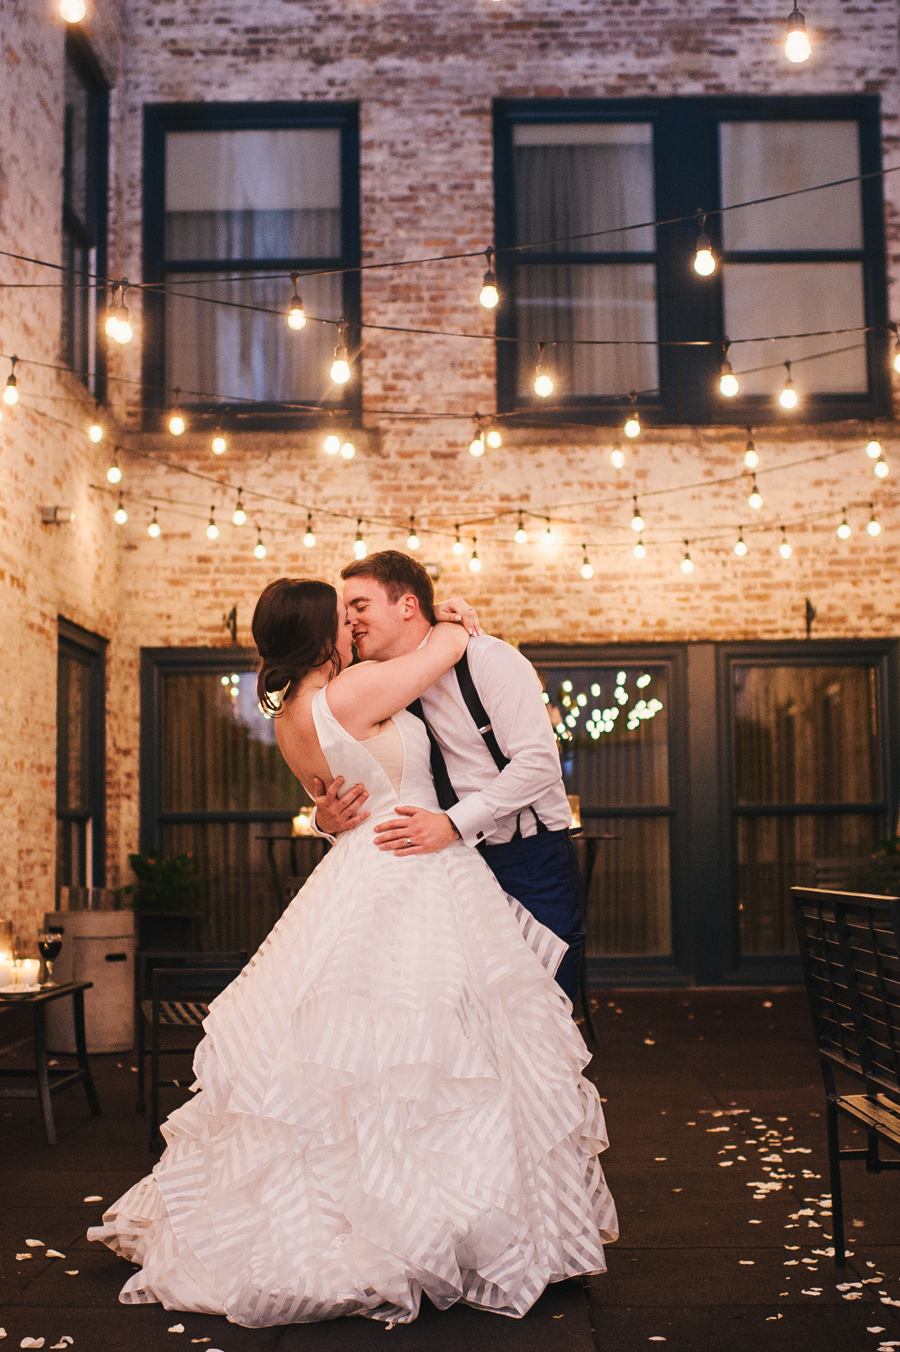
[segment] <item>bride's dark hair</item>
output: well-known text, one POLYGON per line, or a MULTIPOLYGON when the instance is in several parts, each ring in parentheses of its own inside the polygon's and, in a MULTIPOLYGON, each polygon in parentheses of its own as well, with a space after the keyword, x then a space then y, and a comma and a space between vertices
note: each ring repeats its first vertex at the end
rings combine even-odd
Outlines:
POLYGON ((340 670, 341 664, 337 649, 338 623, 336 588, 325 582, 311 579, 280 578, 270 583, 263 591, 256 605, 252 621, 252 633, 260 658, 257 681, 257 697, 262 708, 273 715, 279 711, 281 705, 270 697, 274 692, 282 692, 282 702, 312 668, 330 662, 333 676, 340 670))

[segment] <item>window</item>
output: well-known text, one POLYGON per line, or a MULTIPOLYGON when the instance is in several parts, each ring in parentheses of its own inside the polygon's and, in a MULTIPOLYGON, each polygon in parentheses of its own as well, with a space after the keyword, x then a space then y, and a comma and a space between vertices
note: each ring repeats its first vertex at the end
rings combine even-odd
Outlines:
POLYGON ((789 362, 800 402, 795 419, 856 418, 889 412, 888 348, 882 191, 877 177, 717 214, 717 209, 875 172, 881 167, 878 100, 859 96, 810 99, 498 102, 495 121, 498 275, 502 296, 498 322, 498 344, 499 407, 552 419, 619 422, 633 390, 647 422, 759 423, 789 419, 777 402, 789 362), (698 236, 697 210, 702 207, 719 266, 711 277, 698 277, 691 266, 698 236), (531 390, 540 342, 557 386, 548 407, 531 390), (741 392, 730 400, 718 393, 718 378, 727 338, 741 392), (746 339, 850 329, 831 336, 753 342, 746 339))
POLYGON ((357 119, 355 109, 344 105, 212 105, 153 106, 146 112, 145 165, 146 216, 145 277, 166 284, 165 296, 151 297, 145 359, 147 384, 172 396, 177 387, 181 405, 215 420, 303 425, 321 404, 348 409, 359 405, 358 361, 348 387, 331 387, 328 374, 341 320, 348 324, 349 347, 358 349, 359 279, 357 272, 341 273, 359 263, 357 119), (308 322, 301 331, 292 331, 285 321, 292 293, 291 272, 303 273, 298 284, 308 322))
POLYGON ((60 886, 105 887, 105 659, 106 641, 60 618, 59 623, 57 706, 57 853, 56 882, 60 886))
POLYGON ((98 399, 104 398, 104 372, 97 345, 97 289, 92 277, 106 273, 106 247, 108 114, 108 87, 82 34, 68 33, 65 60, 62 239, 64 267, 62 301, 62 346, 64 359, 98 399))

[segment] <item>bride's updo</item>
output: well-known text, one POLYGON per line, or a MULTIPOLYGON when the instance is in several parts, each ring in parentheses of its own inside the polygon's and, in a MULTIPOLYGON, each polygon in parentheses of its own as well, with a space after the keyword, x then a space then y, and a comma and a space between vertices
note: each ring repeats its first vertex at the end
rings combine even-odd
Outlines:
POLYGON ((263 591, 256 605, 252 622, 252 633, 260 658, 257 682, 257 697, 262 708, 272 714, 277 713, 281 703, 312 668, 331 662, 333 675, 340 670, 340 659, 337 651, 338 621, 336 589, 326 582, 309 579, 280 578, 270 583, 263 591), (274 701, 271 695, 281 691, 281 701, 274 701))

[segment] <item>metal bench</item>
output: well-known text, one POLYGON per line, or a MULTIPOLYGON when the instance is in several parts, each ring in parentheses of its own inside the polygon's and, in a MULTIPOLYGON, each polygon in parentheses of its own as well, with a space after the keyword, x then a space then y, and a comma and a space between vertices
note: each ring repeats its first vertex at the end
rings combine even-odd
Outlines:
POLYGON ((817 889, 791 888, 798 938, 826 1093, 827 1133, 832 1199, 835 1264, 840 1268, 846 1264, 840 1167, 843 1160, 865 1160, 868 1173, 900 1168, 900 1160, 882 1160, 879 1151, 881 1143, 900 1152, 900 899, 817 889), (868 1139, 865 1149, 840 1148, 838 1123, 841 1114, 865 1130, 868 1139), (834 1067, 863 1083, 864 1094, 839 1094, 835 1085, 834 1067))

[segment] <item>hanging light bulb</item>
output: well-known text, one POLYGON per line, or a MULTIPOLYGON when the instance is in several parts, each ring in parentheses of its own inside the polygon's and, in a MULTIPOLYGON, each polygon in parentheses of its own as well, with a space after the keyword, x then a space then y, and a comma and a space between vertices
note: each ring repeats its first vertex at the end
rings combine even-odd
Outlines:
POLYGON ((128 515, 123 502, 123 495, 120 490, 117 508, 114 513, 114 520, 119 525, 124 525, 128 520, 128 515))
POLYGON ((316 546, 316 538, 313 529, 311 511, 308 515, 306 531, 303 538, 303 543, 306 548, 310 549, 316 546))
POLYGON ((83 0, 60 0, 60 14, 66 22, 72 24, 81 22, 85 16, 86 12, 86 6, 83 0))
POLYGON ((748 504, 754 510, 759 510, 763 504, 763 500, 757 485, 756 475, 753 473, 751 492, 748 498, 748 504))
POLYGON ((6 383, 3 393, 3 400, 9 406, 13 406, 17 404, 19 400, 19 394, 15 372, 15 368, 18 358, 14 355, 11 359, 11 370, 6 383))
POLYGON ((694 565, 689 552, 689 541, 685 539, 685 552, 680 565, 682 573, 689 574, 694 571, 694 565))
POLYGON ((215 522, 214 515, 215 508, 211 506, 211 513, 208 525, 206 529, 206 535, 209 540, 214 541, 219 537, 219 529, 215 522))
POLYGON ((631 439, 635 439, 640 435, 641 427, 637 407, 637 394, 633 391, 630 396, 632 405, 632 409, 623 426, 623 432, 625 436, 631 439))
POLYGON ((158 539, 161 534, 161 528, 157 519, 157 508, 154 506, 152 519, 148 526, 148 535, 153 539, 158 539))
POLYGON ((114 283, 111 290, 109 302, 107 307, 104 328, 107 336, 114 339, 116 336, 116 331, 118 323, 118 308, 116 299, 119 288, 119 283, 114 283))
POLYGON ((542 398, 549 397, 554 388, 554 383, 544 360, 544 343, 538 343, 538 360, 535 370, 533 386, 535 394, 542 398))
POLYGON ((455 538, 452 547, 453 554, 460 557, 464 552, 465 547, 460 536, 460 528, 458 522, 455 527, 455 538))
POLYGON ((469 448, 469 454, 478 459, 485 454, 485 439, 483 431, 476 426, 476 434, 470 443, 469 448))
POLYGON ((489 248, 485 251, 488 267, 484 275, 482 287, 479 298, 480 304, 486 309, 493 309, 497 307, 499 300, 499 293, 496 283, 496 277, 492 267, 493 249, 489 248))
POLYGON ((498 426, 494 425, 486 432, 486 441, 488 446, 493 449, 499 449, 502 445, 502 435, 498 426))
POLYGON ((125 297, 128 285, 127 279, 123 278, 121 285, 121 294, 118 306, 114 309, 112 317, 112 331, 110 331, 110 322, 108 318, 107 322, 106 331, 119 345, 125 345, 133 339, 133 331, 130 312, 125 303, 125 297))
POLYGON ((610 457, 612 465, 617 469, 623 468, 625 463, 625 456, 621 446, 617 443, 612 449, 610 457))
POLYGON ((744 459, 744 463, 747 468, 751 470, 755 470, 759 463, 759 456, 752 438, 752 429, 748 428, 748 439, 745 450, 744 459))
POLYGON ((849 538, 852 532, 852 529, 847 519, 846 507, 842 509, 843 514, 842 519, 836 530, 838 538, 845 540, 849 538))
POLYGON ((876 476, 880 478, 885 478, 889 472, 889 467, 883 456, 874 462, 873 470, 876 476))
POLYGON ((807 35, 804 14, 798 9, 797 0, 794 0, 794 7, 787 21, 787 34, 784 47, 787 58, 793 63, 801 63, 808 59, 811 53, 811 46, 807 35))
POLYGON ((711 242, 705 230, 706 214, 699 208, 697 214, 698 227, 699 231, 693 263, 693 268, 698 275, 704 277, 710 276, 716 270, 716 260, 712 251, 711 242))
POLYGON ((595 570, 591 564, 587 554, 586 545, 582 544, 583 554, 583 560, 580 571, 581 577, 585 580, 589 580, 593 578, 595 570))
POLYGON ((469 570, 473 573, 480 573, 482 570, 482 563, 477 552, 477 539, 473 537, 473 550, 468 565, 469 570))
POLYGON ((635 558, 642 561, 646 556, 646 548, 641 537, 640 536, 632 551, 635 558))
POLYGON ((297 289, 299 277, 298 272, 292 272, 290 275, 293 286, 293 294, 291 299, 287 316, 288 326, 295 331, 301 331, 307 323, 302 301, 297 289))
POLYGON ((334 351, 333 362, 330 371, 330 378, 335 384, 344 385, 350 380, 350 369, 348 353, 345 342, 345 330, 342 324, 339 341, 334 351))
POLYGON ((410 528, 406 543, 408 548, 413 551, 417 550, 420 546, 420 540, 416 532, 415 526, 414 515, 410 514, 410 528))
POLYGON ((728 359, 729 342, 727 338, 723 343, 723 359, 719 379, 719 391, 723 397, 731 398, 737 395, 740 387, 737 378, 734 373, 732 364, 728 359))
POLYGON ((357 560, 365 558, 367 554, 367 548, 361 532, 362 520, 358 518, 356 536, 354 544, 354 555, 357 560))
POLYGON ((238 527, 243 526, 246 522, 247 518, 242 501, 242 489, 239 488, 235 509, 233 513, 232 520, 233 524, 238 527))
POLYGON ((180 388, 176 387, 174 391, 175 397, 174 404, 168 422, 168 427, 171 434, 175 436, 180 436, 186 431, 186 421, 179 407, 180 388))
POLYGON ((786 370, 786 377, 784 386, 781 391, 778 398, 780 406, 786 410, 792 410, 796 408, 798 404, 798 396, 793 381, 791 371, 791 362, 787 361, 784 363, 786 370))
POLYGON ((101 424, 95 422, 89 427, 88 434, 89 439, 92 443, 97 444, 102 440, 104 434, 104 430, 101 424))
POLYGON ((865 450, 868 457, 874 460, 879 459, 882 455, 882 446, 879 440, 873 435, 867 443, 865 450))
POLYGON ((324 438, 323 448, 326 454, 331 455, 338 455, 341 445, 341 438, 336 433, 332 432, 324 438))
POLYGON ((876 517, 873 503, 869 502, 871 515, 866 527, 867 533, 872 537, 876 537, 881 533, 882 527, 876 517))
POLYGON ((540 539, 540 544, 545 548, 549 549, 554 547, 559 544, 559 537, 552 527, 550 519, 546 517, 547 523, 546 529, 540 539))
POLYGON ((641 533, 645 527, 644 520, 639 511, 637 495, 633 497, 634 508, 631 522, 631 529, 637 533, 641 533))
POLYGON ((211 447, 213 454, 218 456, 224 454, 227 449, 227 443, 226 439, 218 429, 213 437, 211 447))
POLYGON ((122 471, 119 465, 117 455, 113 462, 108 469, 106 477, 109 482, 114 485, 118 484, 122 481, 123 475, 122 471))
POLYGON ((346 461, 352 460, 356 454, 356 449, 354 444, 348 439, 343 441, 340 447, 340 456, 346 461))
POLYGON ((779 545, 779 553, 782 558, 786 560, 790 558, 792 554, 792 549, 786 538, 786 530, 783 525, 781 528, 781 542, 779 545))
POLYGON ((528 543, 528 536, 524 527, 522 511, 519 511, 518 516, 517 528, 514 535, 514 542, 521 545, 528 543))
POLYGON ((253 550, 254 557, 258 560, 263 561, 267 556, 267 550, 265 545, 262 540, 261 533, 261 529, 258 525, 257 530, 257 540, 253 550))
POLYGON ((735 555, 741 558, 745 557, 748 552, 748 548, 743 538, 742 527, 739 527, 739 535, 734 547, 734 551, 735 555))

